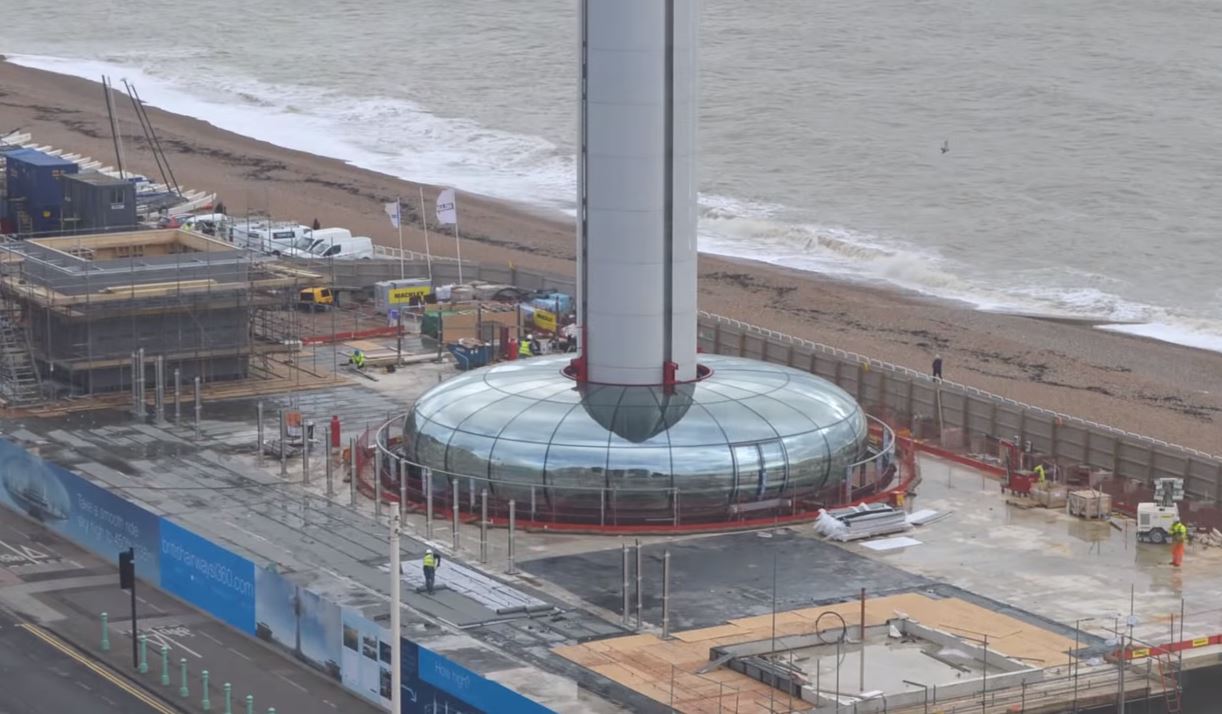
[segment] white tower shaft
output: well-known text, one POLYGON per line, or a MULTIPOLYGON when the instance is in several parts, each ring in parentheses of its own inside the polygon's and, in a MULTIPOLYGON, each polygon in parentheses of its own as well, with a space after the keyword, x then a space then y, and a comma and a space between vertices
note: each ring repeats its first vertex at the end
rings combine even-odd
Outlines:
POLYGON ((589 382, 628 385, 657 385, 696 379, 696 178, 694 170, 697 99, 696 72, 698 0, 581 0, 581 66, 578 169, 578 307, 585 375, 589 382))

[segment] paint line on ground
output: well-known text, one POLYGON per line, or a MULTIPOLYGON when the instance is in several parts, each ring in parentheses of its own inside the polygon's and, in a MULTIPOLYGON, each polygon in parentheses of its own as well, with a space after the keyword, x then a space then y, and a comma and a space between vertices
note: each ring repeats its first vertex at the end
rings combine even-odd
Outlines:
POLYGON ((227 647, 226 649, 248 661, 252 661, 250 657, 235 649, 231 647, 227 647))
POLYGON ((17 625, 55 649, 81 664, 136 699, 162 714, 176 714, 175 711, 133 685, 106 667, 87 658, 53 634, 39 626, 29 623, 21 623, 17 625))
POLYGON ((277 673, 277 676, 292 686, 304 693, 308 694, 308 690, 303 686, 297 683, 291 679, 286 676, 282 674, 277 673))

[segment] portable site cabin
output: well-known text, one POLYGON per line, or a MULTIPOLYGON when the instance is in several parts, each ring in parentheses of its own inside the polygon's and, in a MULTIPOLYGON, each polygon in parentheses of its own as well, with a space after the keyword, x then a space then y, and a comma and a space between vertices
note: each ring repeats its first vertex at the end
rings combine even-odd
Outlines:
POLYGON ((87 172, 74 175, 65 175, 62 179, 64 191, 62 211, 63 233, 91 233, 92 234, 135 230, 137 222, 136 187, 132 182, 97 172, 87 172))
POLYGON ((31 149, 19 149, 5 153, 5 174, 7 215, 17 235, 24 237, 55 234, 63 230, 62 213, 64 190, 62 176, 78 173, 79 167, 75 162, 31 149))

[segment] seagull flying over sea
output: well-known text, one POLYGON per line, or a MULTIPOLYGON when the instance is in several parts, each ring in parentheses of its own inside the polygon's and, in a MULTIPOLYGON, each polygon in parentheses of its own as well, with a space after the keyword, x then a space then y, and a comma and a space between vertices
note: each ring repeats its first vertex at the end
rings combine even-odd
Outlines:
POLYGON ((945 140, 941 148, 941 153, 944 154, 948 153, 950 151, 949 144, 949 140, 945 140))

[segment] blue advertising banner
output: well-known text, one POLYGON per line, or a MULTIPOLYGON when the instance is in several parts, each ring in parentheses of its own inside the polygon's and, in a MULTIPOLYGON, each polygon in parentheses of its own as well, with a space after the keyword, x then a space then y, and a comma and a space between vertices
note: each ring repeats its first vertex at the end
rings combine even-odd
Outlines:
POLYGON ((418 665, 419 680, 431 686, 443 695, 451 695, 467 706, 463 714, 480 714, 484 712, 494 712, 498 714, 553 714, 549 709, 493 681, 487 679, 423 647, 416 646, 418 665))
POLYGON ((298 660, 309 662, 334 679, 341 680, 341 649, 342 627, 339 607, 269 569, 259 569, 256 573, 256 594, 255 609, 257 638, 277 644, 292 652, 298 660))
POLYGON ((406 639, 401 639, 402 659, 401 663, 402 681, 401 714, 433 714, 438 711, 448 714, 490 714, 482 710, 427 683, 421 681, 419 671, 419 653, 421 649, 417 644, 406 639))
POLYGON ((252 563, 163 518, 161 524, 161 585, 164 590, 179 597, 243 632, 255 635, 255 569, 252 563))
POLYGON ((102 557, 116 559, 119 552, 132 548, 136 551, 138 576, 156 582, 159 578, 160 518, 57 465, 45 461, 10 441, 0 440, 0 503, 40 522, 48 528, 102 557))

